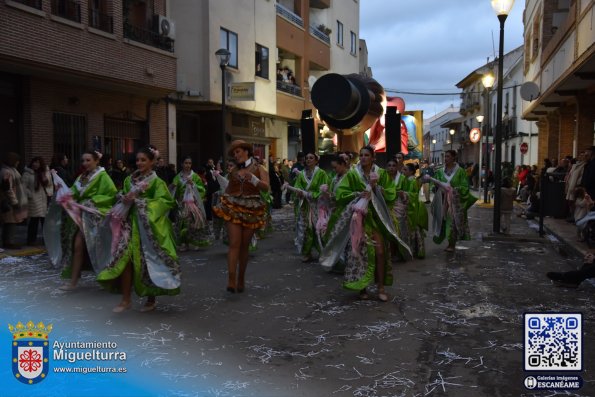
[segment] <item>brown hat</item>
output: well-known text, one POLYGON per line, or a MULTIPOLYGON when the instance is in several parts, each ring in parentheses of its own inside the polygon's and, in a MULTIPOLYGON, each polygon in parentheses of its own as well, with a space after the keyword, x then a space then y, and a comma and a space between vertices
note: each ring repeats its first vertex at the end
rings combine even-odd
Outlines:
POLYGON ((231 142, 231 144, 228 153, 229 156, 233 156, 233 153, 235 149, 239 147, 243 148, 251 153, 253 148, 253 145, 248 143, 243 140, 235 140, 231 142))

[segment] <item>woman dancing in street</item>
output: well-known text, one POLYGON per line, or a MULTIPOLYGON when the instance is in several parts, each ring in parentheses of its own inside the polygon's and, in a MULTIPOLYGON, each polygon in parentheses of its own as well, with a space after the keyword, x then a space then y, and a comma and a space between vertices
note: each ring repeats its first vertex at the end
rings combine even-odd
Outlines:
POLYGON ((245 275, 248 262, 249 246, 255 231, 263 227, 266 221, 266 204, 260 192, 269 190, 268 172, 252 158, 252 145, 242 140, 232 142, 229 151, 229 155, 234 157, 236 165, 229 174, 229 182, 224 194, 220 198, 219 204, 213 208, 214 213, 226 221, 229 241, 229 248, 227 256, 228 268, 228 278, 227 291, 232 293, 245 291, 245 275))
POLYGON ((425 237, 428 226, 428 213, 425 204, 420 201, 420 189, 421 185, 415 175, 416 171, 416 167, 414 163, 404 164, 403 171, 407 181, 405 188, 408 196, 407 215, 409 236, 408 241, 414 257, 422 260, 425 256, 425 237))
POLYGON ((131 307, 131 294, 133 286, 138 296, 147 296, 147 300, 141 311, 150 311, 156 308, 156 295, 175 295, 179 293, 180 281, 180 272, 171 223, 168 214, 175 204, 166 184, 153 170, 154 161, 158 156, 158 152, 153 146, 142 148, 137 152, 136 159, 137 170, 125 179, 121 199, 108 214, 111 228, 112 259, 107 267, 97 277, 98 281, 107 288, 121 290, 123 299, 112 311, 123 312, 131 307))
MULTIPOLYGON (((337 189, 350 167, 350 158, 348 154, 344 153, 340 153, 331 159, 331 165, 334 175, 328 188, 323 185, 320 187, 322 192, 319 200, 324 200, 328 203, 328 207, 330 215, 326 224, 319 218, 316 226, 317 232, 322 235, 323 246, 326 247, 327 244, 339 218, 344 210, 343 206, 339 206, 336 201, 336 195, 337 189)), ((323 262, 324 257, 321 256, 321 264, 325 269, 340 273, 344 273, 345 264, 351 247, 348 242, 344 248, 337 256, 333 258, 336 262, 332 263, 323 262)), ((334 248, 330 247, 326 250, 331 250, 334 248)))
MULTIPOLYGON (((402 241, 409 245, 409 224, 407 208, 408 208, 409 198, 406 187, 408 184, 407 178, 403 172, 404 164, 403 165, 404 157, 402 153, 397 153, 394 157, 388 160, 386 164, 386 170, 389 176, 395 183, 396 197, 393 203, 388 204, 391 209, 391 215, 397 234, 402 241)), ((391 250, 391 257, 392 261, 410 259, 402 245, 393 242, 390 246, 391 250)))
POLYGON ((177 246, 179 251, 185 251, 189 248, 193 250, 197 250, 201 247, 205 247, 211 245, 210 233, 203 201, 206 195, 206 189, 200 177, 192 169, 192 160, 189 156, 183 160, 182 169, 173 179, 172 186, 174 190, 174 194, 178 207, 175 228, 175 233, 177 240, 177 246))
POLYGON ((395 200, 396 193, 394 183, 385 171, 376 165, 373 147, 367 146, 360 150, 360 160, 356 167, 350 169, 340 182, 336 192, 337 212, 341 214, 335 223, 321 257, 321 264, 333 266, 334 261, 333 257, 340 253, 351 238, 352 249, 347 260, 344 287, 351 290, 360 291, 360 298, 368 299, 366 288, 376 280, 378 288, 378 299, 383 302, 389 301, 384 287, 393 283, 390 264, 387 253, 389 240, 395 240, 409 250, 408 246, 398 237, 391 218, 388 204, 395 200))
POLYGON ((313 260, 312 250, 315 246, 320 253, 321 249, 315 230, 317 219, 317 201, 320 195, 320 187, 325 184, 328 185, 329 178, 325 171, 318 167, 318 156, 314 153, 308 152, 305 158, 306 164, 304 169, 298 175, 292 190, 296 193, 297 197, 295 201, 296 235, 295 242, 296 247, 302 256, 302 262, 309 262, 313 260))
POLYGON ((434 235, 433 240, 436 244, 440 244, 447 238, 448 245, 445 252, 454 252, 456 241, 461 240, 470 240, 470 234, 468 222, 467 211, 475 202, 477 199, 470 194, 467 175, 464 169, 458 166, 457 161, 457 153, 453 150, 446 150, 444 157, 445 166, 443 170, 438 170, 435 174, 435 178, 425 176, 424 180, 432 180, 438 188, 431 205, 433 230, 434 235))
POLYGON ((53 180, 58 185, 56 200, 52 202, 44 223, 44 239, 51 262, 56 266, 63 267, 62 278, 69 278, 70 282, 59 288, 67 292, 76 288, 86 256, 88 255, 94 271, 98 273, 105 267, 107 258, 105 248, 101 243, 98 233, 103 217, 107 213, 114 203, 117 190, 113 182, 103 167, 99 166, 101 156, 98 152, 90 150, 82 154, 82 166, 84 171, 75 181, 70 190, 54 170, 53 180), (66 211, 61 210, 59 203, 66 211))

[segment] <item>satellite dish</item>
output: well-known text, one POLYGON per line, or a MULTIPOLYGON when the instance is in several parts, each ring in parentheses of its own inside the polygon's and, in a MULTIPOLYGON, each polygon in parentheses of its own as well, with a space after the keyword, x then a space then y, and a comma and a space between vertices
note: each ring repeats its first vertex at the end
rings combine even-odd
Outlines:
POLYGON ((525 82, 525 83, 521 85, 520 92, 521 98, 524 100, 528 101, 532 101, 538 98, 540 94, 539 89, 539 87, 533 82, 525 82))
POLYGON ((310 75, 308 78, 308 80, 309 90, 311 91, 313 86, 316 81, 317 80, 315 76, 310 75))

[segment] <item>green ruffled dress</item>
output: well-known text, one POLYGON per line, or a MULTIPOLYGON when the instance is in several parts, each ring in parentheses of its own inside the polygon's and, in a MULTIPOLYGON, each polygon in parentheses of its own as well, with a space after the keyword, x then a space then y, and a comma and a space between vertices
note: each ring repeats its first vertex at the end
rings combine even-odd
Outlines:
POLYGON ((315 167, 311 176, 308 178, 306 169, 302 170, 298 175, 295 181, 294 187, 305 191, 311 194, 311 198, 304 198, 294 197, 295 205, 296 233, 295 244, 299 253, 303 255, 310 255, 313 247, 320 252, 321 248, 316 233, 315 227, 318 215, 317 212, 317 201, 320 194, 320 186, 324 184, 329 184, 329 178, 326 172, 318 167, 315 167))
POLYGON ((187 214, 183 213, 183 200, 186 189, 186 182, 189 178, 192 182, 195 190, 193 193, 195 197, 197 206, 206 222, 206 215, 204 205, 204 200, 206 196, 206 188, 198 174, 192 171, 188 177, 181 172, 174 177, 172 184, 174 188, 174 194, 177 204, 176 221, 174 231, 176 238, 177 245, 180 246, 184 244, 195 247, 206 247, 212 244, 210 231, 208 223, 203 227, 199 229, 190 228, 190 221, 187 214))
POLYGON ((470 234, 467 211, 477 200, 469 191, 467 172, 457 165, 456 169, 450 177, 446 175, 444 169, 438 170, 435 175, 434 178, 440 181, 449 183, 453 189, 452 203, 454 216, 451 215, 451 211, 447 210, 447 201, 443 189, 438 188, 432 203, 433 227, 433 241, 437 244, 441 244, 446 238, 450 245, 454 245, 457 240, 470 240, 470 234))
POLYGON ((123 234, 111 263, 97 276, 97 280, 108 289, 119 291, 119 278, 128 263, 132 261, 133 273, 133 285, 137 296, 177 295, 179 293, 181 271, 179 266, 172 226, 168 214, 175 204, 166 184, 153 172, 143 178, 133 179, 134 174, 125 179, 123 193, 128 193, 134 184, 144 181, 148 184, 147 188, 139 194, 129 211, 123 234))

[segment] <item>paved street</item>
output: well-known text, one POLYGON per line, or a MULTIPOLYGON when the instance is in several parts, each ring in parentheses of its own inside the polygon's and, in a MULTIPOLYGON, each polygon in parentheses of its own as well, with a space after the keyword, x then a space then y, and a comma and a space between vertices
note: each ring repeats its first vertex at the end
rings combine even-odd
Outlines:
MULTIPOLYGON (((157 312, 139 313, 141 301, 136 301, 133 310, 117 315, 110 310, 120 299, 102 290, 94 283, 92 274, 86 273, 79 289, 70 293, 60 292, 58 272, 49 265, 45 256, 0 259, 0 319, 5 330, 3 348, 9 344, 6 323, 31 320, 54 324, 51 340, 117 341, 119 348, 126 351, 129 373, 116 379, 125 384, 141 377, 140 390, 155 395, 196 396, 550 396, 553 392, 528 392, 523 385, 523 312, 583 312, 584 387, 575 396, 595 396, 594 355, 595 298, 593 286, 586 283, 574 291, 552 287, 544 272, 551 270, 569 270, 580 263, 577 258, 564 258, 550 241, 538 243, 522 241, 522 236, 538 236, 525 222, 515 218, 512 231, 520 238, 503 241, 481 241, 481 234, 491 228, 491 210, 474 207, 471 211, 471 228, 475 238, 460 245, 453 256, 428 242, 428 259, 396 264, 394 286, 388 289, 391 302, 359 301, 354 293, 340 289, 341 276, 324 272, 317 264, 302 264, 292 247, 292 213, 287 207, 274 213, 276 232, 261 242, 249 265, 246 293, 233 295, 226 292, 225 246, 218 243, 208 250, 180 254, 184 272, 181 296, 159 298, 157 312)), ((27 386, 27 395, 67 395, 60 390, 74 378, 53 373, 40 386, 27 386)), ((101 378, 95 383, 77 383, 77 395, 101 395, 101 378)), ((6 364, 0 373, 3 384, 10 382, 10 370, 6 364)))

